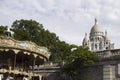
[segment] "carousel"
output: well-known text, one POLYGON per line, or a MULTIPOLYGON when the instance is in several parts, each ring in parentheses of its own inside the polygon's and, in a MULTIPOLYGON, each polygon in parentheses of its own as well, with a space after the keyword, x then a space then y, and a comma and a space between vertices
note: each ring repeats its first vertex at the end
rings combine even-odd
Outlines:
POLYGON ((41 65, 46 61, 48 61, 50 54, 50 53, 46 47, 39 46, 32 42, 28 41, 19 41, 7 36, 0 36, 0 80, 42 80, 40 79, 41 75, 39 74, 37 74, 33 73, 34 67, 37 66, 39 67, 41 65))

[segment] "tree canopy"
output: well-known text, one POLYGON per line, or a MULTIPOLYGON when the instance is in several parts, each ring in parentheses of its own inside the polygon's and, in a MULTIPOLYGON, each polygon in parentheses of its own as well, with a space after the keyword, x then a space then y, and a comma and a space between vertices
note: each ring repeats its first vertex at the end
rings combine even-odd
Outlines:
POLYGON ((81 76, 78 76, 81 71, 84 67, 89 66, 92 64, 94 64, 94 61, 97 56, 94 52, 88 51, 90 50, 86 47, 80 46, 75 46, 77 47, 73 49, 70 55, 67 56, 68 60, 65 65, 64 65, 62 69, 63 70, 63 74, 64 73, 69 76, 70 76, 71 80, 79 80, 79 77, 81 76))
POLYGON ((56 34, 49 31, 50 30, 45 30, 42 24, 39 23, 33 20, 26 20, 20 19, 22 20, 17 20, 13 22, 11 29, 14 33, 14 38, 18 40, 26 40, 34 42, 38 45, 40 46, 44 46, 48 48, 52 54, 50 58, 50 60, 59 61, 60 61, 61 57, 60 59, 61 56, 64 57, 60 54, 64 54, 65 53, 64 48, 68 45, 70 45, 64 42, 65 41, 60 41, 58 36, 56 36, 56 34))
POLYGON ((2 26, 1 24, 0 29, 0 36, 5 36, 5 32, 7 31, 7 26, 2 26))

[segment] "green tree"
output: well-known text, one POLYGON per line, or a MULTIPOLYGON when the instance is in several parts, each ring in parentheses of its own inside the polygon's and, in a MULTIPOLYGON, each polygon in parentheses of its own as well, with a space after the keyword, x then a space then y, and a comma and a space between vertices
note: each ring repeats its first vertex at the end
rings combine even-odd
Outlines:
POLYGON ((59 53, 57 52, 65 53, 62 51, 58 51, 60 46, 60 44, 58 48, 58 44, 62 43, 61 42, 58 37, 55 33, 49 32, 49 30, 45 30, 42 24, 39 23, 33 20, 25 20, 21 19, 23 20, 17 20, 13 22, 11 29, 14 33, 14 38, 18 40, 26 40, 34 42, 38 45, 40 46, 44 46, 48 48, 49 48, 50 52, 52 53, 51 56, 50 60, 54 60, 54 62, 56 58, 58 62, 59 57, 58 59, 59 55, 58 55, 59 53))
POLYGON ((58 41, 60 42, 57 42, 55 47, 54 50, 54 55, 52 55, 52 59, 57 61, 61 61, 61 62, 66 60, 68 55, 69 55, 71 51, 70 50, 70 45, 63 41, 58 41))
POLYGON ((6 34, 5 33, 7 30, 7 26, 0 26, 0 36, 5 36, 6 34))
POLYGON ((23 20, 17 20, 13 22, 13 23, 11 28, 13 32, 14 30, 14 38, 18 40, 26 40, 35 42, 35 43, 40 45, 39 41, 39 37, 42 31, 44 30, 42 24, 40 24, 37 22, 33 20, 25 20, 21 19, 23 20))
POLYGON ((97 56, 94 52, 88 51, 90 50, 86 47, 79 46, 74 48, 73 47, 73 51, 71 48, 71 54, 68 56, 67 57, 68 59, 66 60, 68 60, 65 65, 64 65, 62 69, 65 74, 69 76, 71 76, 69 77, 73 80, 80 80, 78 78, 81 76, 78 76, 81 71, 83 68, 92 64, 94 64, 94 61, 97 56))

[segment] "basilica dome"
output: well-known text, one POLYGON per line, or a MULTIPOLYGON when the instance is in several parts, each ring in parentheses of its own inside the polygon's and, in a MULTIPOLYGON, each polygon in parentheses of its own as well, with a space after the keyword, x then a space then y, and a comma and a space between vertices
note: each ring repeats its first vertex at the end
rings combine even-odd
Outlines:
POLYGON ((97 20, 95 18, 95 23, 90 32, 90 36, 103 35, 104 35, 104 34, 101 28, 97 23, 97 20))

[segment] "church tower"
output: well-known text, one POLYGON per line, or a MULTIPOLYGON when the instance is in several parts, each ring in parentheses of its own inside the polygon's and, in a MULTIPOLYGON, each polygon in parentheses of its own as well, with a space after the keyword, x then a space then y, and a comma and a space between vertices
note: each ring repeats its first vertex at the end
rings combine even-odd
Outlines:
POLYGON ((114 44, 111 44, 110 40, 108 38, 107 33, 106 31, 104 35, 104 31, 103 33, 102 29, 98 24, 97 19, 95 19, 95 22, 92 28, 91 29, 89 36, 90 37, 87 37, 87 33, 85 36, 83 40, 83 44, 82 42, 83 46, 88 46, 91 51, 100 51, 110 49, 114 49, 114 44))
POLYGON ((82 45, 87 46, 89 46, 89 39, 87 35, 87 33, 85 33, 85 37, 84 37, 82 45))

